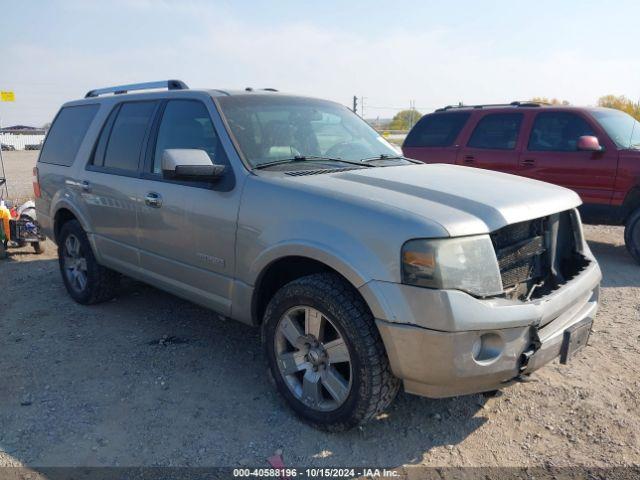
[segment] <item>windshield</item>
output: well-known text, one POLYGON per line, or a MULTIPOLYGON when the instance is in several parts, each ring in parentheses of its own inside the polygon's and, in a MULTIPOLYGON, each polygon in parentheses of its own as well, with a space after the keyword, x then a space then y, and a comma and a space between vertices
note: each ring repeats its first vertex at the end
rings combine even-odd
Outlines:
POLYGON ((271 162, 299 157, 305 157, 310 159, 320 157, 356 161, 383 156, 398 156, 399 152, 363 120, 345 107, 332 102, 307 98, 275 95, 236 95, 216 98, 245 159, 254 167, 271 162))
POLYGON ((626 113, 618 110, 610 109, 603 109, 599 110, 595 110, 591 113, 615 143, 618 147, 626 149, 631 148, 640 148, 640 123, 626 113))

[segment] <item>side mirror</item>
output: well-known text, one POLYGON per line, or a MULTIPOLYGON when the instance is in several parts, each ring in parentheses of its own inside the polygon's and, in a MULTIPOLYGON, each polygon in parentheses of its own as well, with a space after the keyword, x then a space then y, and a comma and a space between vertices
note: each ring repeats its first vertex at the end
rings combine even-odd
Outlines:
POLYGON ((224 165, 217 165, 212 162, 210 157, 204 150, 196 149, 167 149, 163 151, 161 162, 163 175, 168 178, 215 179, 220 177, 223 173, 225 168, 224 165))
POLYGON ((581 151, 600 151, 604 149, 601 146, 597 137, 595 136, 582 136, 578 138, 577 149, 581 151))

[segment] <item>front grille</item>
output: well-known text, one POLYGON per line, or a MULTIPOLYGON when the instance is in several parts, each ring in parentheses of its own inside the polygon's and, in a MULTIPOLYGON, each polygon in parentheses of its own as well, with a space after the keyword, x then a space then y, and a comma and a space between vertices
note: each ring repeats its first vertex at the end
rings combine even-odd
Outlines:
POLYGON ((537 236, 524 240, 512 246, 504 248, 498 251, 498 260, 501 273, 503 288, 507 288, 516 285, 516 284, 534 279, 542 275, 542 255, 545 251, 544 244, 544 240, 542 236, 537 236))
POLYGON ((509 225, 495 232, 491 235, 499 265, 502 280, 503 288, 507 289, 523 283, 538 279, 544 275, 543 268, 544 262, 543 255, 546 250, 544 238, 546 218, 541 218, 530 221, 509 225))
POLYGON ((582 253, 578 240, 580 229, 579 217, 571 210, 545 217, 506 226, 492 233, 491 236, 499 266, 504 293, 509 298, 524 300, 541 297, 553 291, 576 276, 588 266, 590 262, 582 253))

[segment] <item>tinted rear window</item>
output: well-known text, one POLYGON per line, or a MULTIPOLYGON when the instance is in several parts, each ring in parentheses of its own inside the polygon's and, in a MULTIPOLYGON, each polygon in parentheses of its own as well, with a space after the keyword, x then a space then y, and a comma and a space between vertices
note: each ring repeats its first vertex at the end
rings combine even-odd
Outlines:
POLYGON ((424 116, 413 128, 409 133, 404 143, 404 147, 442 147, 451 146, 464 126, 470 115, 469 113, 445 113, 441 114, 433 114, 424 116))
POLYGON ((523 117, 522 114, 516 113, 514 114, 492 114, 484 116, 477 124, 468 143, 468 147, 488 149, 511 150, 515 148, 523 117))
POLYGON ((147 102, 123 103, 113 124, 106 146, 103 163, 104 168, 129 171, 137 171, 143 143, 150 121, 155 110, 156 102, 151 101, 147 102))
POLYGON ((92 103, 92 105, 86 105, 66 107, 62 108, 56 117, 49 131, 39 158, 39 162, 67 166, 71 166, 87 131, 100 106, 92 103))

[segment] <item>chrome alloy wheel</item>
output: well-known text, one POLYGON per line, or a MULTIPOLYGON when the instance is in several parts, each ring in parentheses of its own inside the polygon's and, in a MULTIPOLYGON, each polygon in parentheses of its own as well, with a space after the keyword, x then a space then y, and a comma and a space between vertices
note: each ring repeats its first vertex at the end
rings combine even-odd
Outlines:
POLYGON ((316 309, 306 306, 297 306, 288 310, 279 320, 274 341, 278 368, 290 391, 296 398, 308 407, 320 411, 333 411, 345 402, 351 390, 353 373, 349 351, 342 335, 329 318, 316 309))
POLYGON ((87 262, 82 252, 80 240, 74 234, 69 234, 66 239, 64 244, 63 255, 64 273, 71 288, 79 293, 83 292, 87 285, 87 262))

